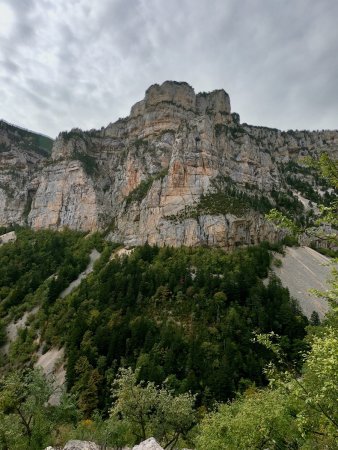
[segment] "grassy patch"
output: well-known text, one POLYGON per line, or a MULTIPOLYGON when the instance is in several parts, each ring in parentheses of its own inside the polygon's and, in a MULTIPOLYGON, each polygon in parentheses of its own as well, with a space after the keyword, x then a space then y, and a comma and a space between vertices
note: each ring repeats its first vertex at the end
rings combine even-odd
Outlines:
POLYGON ((130 192, 126 198, 126 205, 128 205, 133 202, 137 202, 140 203, 146 196, 152 185, 155 180, 162 179, 167 175, 169 169, 165 169, 154 175, 145 180, 142 180, 138 186, 132 191, 130 192))
POLYGON ((85 171, 88 175, 93 176, 97 168, 97 164, 95 158, 87 154, 82 153, 78 152, 75 152, 73 156, 73 157, 81 162, 85 171))

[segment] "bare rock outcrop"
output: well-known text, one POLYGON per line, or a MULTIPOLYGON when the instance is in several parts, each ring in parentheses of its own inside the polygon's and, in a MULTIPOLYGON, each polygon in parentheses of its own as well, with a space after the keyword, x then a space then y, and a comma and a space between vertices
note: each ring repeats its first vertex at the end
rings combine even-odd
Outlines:
POLYGON ((39 185, 31 205, 31 209, 28 218, 29 224, 34 228, 62 228, 65 226, 75 229, 90 230, 96 230, 98 226, 98 219, 96 195, 95 189, 93 185, 94 181, 86 174, 80 161, 63 161, 44 168, 40 176, 39 185))
MULTIPOLYGON (((155 84, 146 91, 145 98, 133 106, 129 116, 98 130, 83 131, 76 129, 61 133, 54 143, 51 157, 39 155, 35 152, 18 150, 12 146, 11 151, 0 153, 0 226, 12 223, 27 224, 36 229, 43 228, 60 229, 64 227, 83 230, 110 230, 109 238, 131 246, 145 243, 174 245, 216 245, 227 249, 268 240, 272 241, 280 237, 279 232, 265 222, 262 213, 257 206, 259 202, 268 201, 275 207, 277 199, 273 195, 276 191, 291 196, 286 174, 290 164, 297 166, 303 156, 317 154, 323 150, 335 157, 338 153, 338 131, 282 131, 240 123, 238 114, 232 113, 228 94, 223 90, 196 94, 191 86, 186 83, 167 81, 160 85, 155 84), (235 206, 244 196, 249 207, 244 210, 235 206), (232 195, 231 201, 227 202, 228 195, 232 195)), ((3 141, 11 142, 11 136, 3 134, 3 141)))
MULTIPOLYGON (((71 440, 61 449, 56 449, 50 446, 44 450, 100 450, 101 447, 94 443, 95 442, 76 440, 71 440)), ((135 446, 130 450, 164 450, 157 442, 153 437, 148 439, 135 446)), ((126 447, 125 450, 128 450, 126 447)))
POLYGON ((0 246, 7 243, 15 242, 17 237, 15 231, 11 231, 11 232, 6 233, 2 235, 0 235, 0 246))
POLYGON ((72 440, 65 445, 63 450, 98 450, 100 449, 98 445, 97 445, 93 442, 88 441, 72 440))
POLYGON ((150 438, 144 441, 138 445, 134 446, 132 450, 163 450, 163 449, 157 442, 153 437, 150 438))
POLYGON ((0 119, 0 226, 5 225, 16 224, 23 225, 27 223, 27 217, 31 202, 35 191, 34 180, 36 175, 44 163, 48 159, 53 141, 49 138, 12 125, 0 119))

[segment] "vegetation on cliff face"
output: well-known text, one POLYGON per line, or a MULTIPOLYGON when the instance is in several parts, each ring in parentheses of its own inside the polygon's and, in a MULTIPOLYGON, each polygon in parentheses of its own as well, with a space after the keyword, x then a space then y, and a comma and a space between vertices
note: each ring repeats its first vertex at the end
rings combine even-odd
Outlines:
POLYGON ((126 201, 126 205, 128 205, 133 202, 137 202, 139 203, 145 198, 149 191, 154 181, 158 180, 162 180, 167 174, 168 173, 168 169, 163 169, 161 171, 145 180, 142 180, 138 186, 133 190, 129 193, 125 200, 126 201))
POLYGON ((0 128, 6 132, 10 138, 12 144, 11 145, 0 144, 0 151, 10 151, 12 145, 14 145, 19 148, 36 152, 45 156, 49 156, 51 153, 53 144, 53 140, 47 136, 36 133, 33 132, 8 123, 0 119, 0 128))
MULTIPOLYGON (((332 290, 316 293, 329 301, 331 309, 321 326, 318 322, 318 317, 312 316, 313 327, 309 327, 307 340, 310 350, 303 354, 303 365, 300 372, 286 361, 277 335, 258 335, 258 340, 274 352, 277 361, 268 365, 265 372, 269 380, 268 387, 264 389, 250 388, 231 403, 221 405, 217 411, 206 416, 200 425, 197 441, 197 449, 248 449, 261 448, 282 449, 336 449, 338 440, 338 410, 337 405, 338 387, 338 272, 334 267, 332 274, 332 290)), ((338 188, 338 168, 337 161, 330 160, 324 153, 317 162, 310 162, 331 184, 334 188, 338 188)), ((330 205, 321 208, 321 216, 318 220, 318 225, 325 223, 337 228, 338 206, 337 201, 333 200, 330 205)), ((269 218, 289 228, 296 234, 295 225, 277 211, 273 211, 269 218)), ((321 231, 309 230, 319 238, 328 239, 338 245, 337 235, 326 235, 321 231)))

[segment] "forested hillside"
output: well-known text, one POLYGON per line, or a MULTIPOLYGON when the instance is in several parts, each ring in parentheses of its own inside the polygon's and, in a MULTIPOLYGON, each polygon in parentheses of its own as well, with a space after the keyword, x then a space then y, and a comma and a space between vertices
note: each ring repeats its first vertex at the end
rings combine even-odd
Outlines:
POLYGON ((97 234, 86 236, 81 233, 69 231, 58 232, 17 229, 17 241, 0 247, 1 313, 1 343, 5 344, 7 324, 35 308, 26 328, 20 331, 16 340, 9 345, 8 353, 1 356, 1 373, 5 373, 33 366, 37 352, 43 353, 52 348, 65 348, 66 381, 68 393, 73 394, 83 418, 88 419, 98 410, 105 418, 114 399, 111 392, 111 382, 118 376, 120 368, 130 367, 137 372, 137 379, 163 384, 176 395, 190 392, 195 395, 194 407, 202 412, 212 407, 215 401, 226 401, 253 385, 263 386, 267 381, 263 369, 274 353, 254 341, 254 332, 275 332, 281 336, 281 345, 290 362, 297 364, 299 353, 306 347, 303 341, 307 320, 278 280, 271 275, 269 282, 263 283, 268 275, 272 257, 268 244, 238 250, 228 254, 219 249, 201 248, 137 247, 127 255, 116 251, 117 246, 105 241, 97 234), (70 295, 61 298, 60 293, 87 266, 90 250, 95 247, 102 253, 92 272, 70 295))
MULTIPOLYGON (((43 449, 47 444, 63 445, 70 437, 85 438, 116 448, 135 444, 153 435, 166 448, 183 448, 188 446, 200 450, 272 448, 277 449, 335 449, 337 440, 337 270, 333 271, 332 290, 320 294, 330 303, 331 309, 322 325, 314 314, 309 322, 271 271, 272 264, 277 265, 276 252, 283 251, 283 245, 263 244, 226 253, 221 249, 198 247, 160 247, 146 245, 128 249, 111 243, 98 233, 88 234, 66 230, 59 232, 16 228, 16 240, 0 246, 0 340, 1 344, 0 419, 0 449, 9 450, 43 449), (64 351, 65 389, 56 402, 51 400, 54 390, 53 383, 36 366, 37 357, 55 349, 64 351), (88 264, 94 249, 101 254, 92 271, 88 273, 88 264), (13 338, 8 331, 19 318, 24 326, 13 338), (74 290, 65 289, 81 274, 82 283, 73 284, 74 290), (29 311, 28 321, 22 321, 29 311)), ((337 188, 337 166, 324 154, 318 163, 322 174, 337 188)), ((328 223, 337 226, 337 204, 334 200, 329 207, 322 208, 317 224, 328 223)), ((296 233, 294 224, 275 209, 269 219, 290 227, 291 233, 296 233)), ((325 237, 335 244, 336 234, 323 235, 323 229, 309 230, 319 239, 325 237)))
POLYGON ((57 299, 46 313, 48 320, 41 337, 47 342, 66 347, 68 388, 80 395, 81 408, 87 416, 97 407, 105 409, 110 400, 105 393, 108 388, 107 384, 121 366, 139 367, 139 378, 161 384, 165 379, 177 393, 191 391, 198 394, 197 404, 210 406, 214 400, 228 400, 237 391, 253 381, 260 385, 264 382, 262 369, 269 355, 261 348, 251 342, 253 330, 274 331, 284 336, 284 347, 291 359, 300 350, 306 321, 284 288, 274 278, 266 288, 260 279, 267 275, 270 259, 267 248, 261 247, 242 250, 226 256, 221 250, 176 248, 138 247, 129 257, 109 259, 110 251, 106 251, 93 274, 82 284, 78 290, 65 299, 57 299), (97 398, 97 403, 85 399, 93 397, 97 398))

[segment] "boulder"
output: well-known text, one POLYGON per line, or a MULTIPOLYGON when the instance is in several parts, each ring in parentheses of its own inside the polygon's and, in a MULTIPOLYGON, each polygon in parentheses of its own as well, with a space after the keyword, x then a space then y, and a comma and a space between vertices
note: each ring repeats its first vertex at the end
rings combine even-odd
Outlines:
POLYGON ((71 440, 65 445, 64 450, 100 450, 98 445, 97 445, 94 443, 89 441, 71 440))
POLYGON ((132 450, 163 450, 163 449, 157 442, 153 437, 150 438, 142 442, 138 445, 134 446, 132 450))

